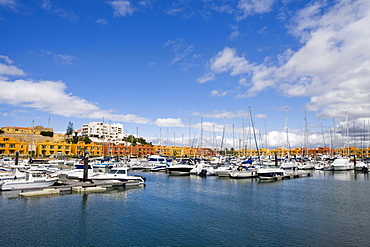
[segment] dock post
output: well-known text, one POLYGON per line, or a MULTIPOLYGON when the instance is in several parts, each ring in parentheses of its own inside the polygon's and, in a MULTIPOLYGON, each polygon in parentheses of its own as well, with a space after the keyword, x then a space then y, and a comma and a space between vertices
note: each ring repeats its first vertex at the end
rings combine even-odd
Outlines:
POLYGON ((19 153, 20 152, 16 151, 15 162, 15 166, 18 166, 19 160, 19 153))
POLYGON ((275 154, 275 165, 277 168, 278 164, 278 158, 276 152, 275 154))
POLYGON ((84 156, 84 170, 83 177, 83 181, 86 182, 88 178, 88 151, 85 151, 84 156))

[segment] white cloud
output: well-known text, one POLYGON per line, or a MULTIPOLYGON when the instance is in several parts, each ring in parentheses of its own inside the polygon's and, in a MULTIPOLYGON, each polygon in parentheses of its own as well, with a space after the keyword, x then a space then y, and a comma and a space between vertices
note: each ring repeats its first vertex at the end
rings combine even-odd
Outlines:
POLYGON ((221 97, 225 96, 231 92, 229 91, 225 91, 213 90, 210 92, 211 96, 216 97, 221 97))
POLYGON ((196 112, 191 115, 201 116, 205 118, 224 118, 228 119, 237 118, 248 118, 249 115, 247 111, 242 110, 235 112, 227 111, 223 110, 225 111, 215 111, 211 113, 202 113, 196 112))
POLYGON ((260 14, 268 12, 270 12, 275 1, 276 0, 240 0, 238 4, 238 8, 243 12, 243 16, 239 18, 245 18, 250 15, 256 14, 260 14))
POLYGON ((135 10, 131 5, 132 4, 128 1, 124 0, 117 0, 113 1, 105 2, 107 3, 113 8, 114 12, 114 16, 117 17, 121 16, 124 17, 128 15, 132 15, 135 10))
POLYGON ((104 19, 99 19, 96 21, 97 23, 105 25, 109 23, 103 18, 104 19))
POLYGON ((14 0, 0 0, 0 7, 10 8, 11 9, 15 9, 17 4, 16 5, 16 1, 14 0))
POLYGON ((192 54, 194 53, 195 46, 192 44, 188 44, 182 39, 178 38, 178 39, 173 40, 169 40, 162 46, 165 47, 169 47, 172 53, 173 52, 175 57, 172 60, 170 64, 172 65, 175 64, 179 64, 181 65, 183 70, 187 70, 189 68, 194 66, 194 60, 200 57, 196 54, 192 54))
MULTIPOLYGON (((228 73, 232 76, 243 76, 238 84, 247 90, 240 93, 238 97, 248 97, 253 96, 268 88, 272 88, 289 97, 310 97, 311 101, 307 105, 307 110, 318 111, 320 117, 327 118, 343 115, 346 110, 353 117, 365 117, 370 115, 370 108, 368 103, 370 88, 370 30, 367 26, 370 22, 370 1, 349 1, 343 0, 330 7, 323 5, 326 1, 312 3, 298 12, 289 28, 290 33, 299 38, 302 43, 301 47, 295 51, 288 49, 282 54, 277 57, 278 63, 274 65, 270 64, 252 64, 243 56, 238 55, 235 49, 226 47, 210 60, 208 70, 202 77, 198 78, 198 82, 202 83, 216 79, 217 74, 228 73)), ((247 3, 256 3, 254 0, 247 3)))
POLYGON ((201 83, 202 83, 216 79, 215 74, 219 74, 225 72, 230 72, 230 76, 238 75, 250 72, 253 66, 243 57, 238 57, 236 54, 236 50, 232 48, 226 47, 221 51, 218 54, 210 60, 209 70, 211 71, 196 80, 201 83))
POLYGON ((0 63, 0 104, 4 104, 23 107, 26 108, 32 108, 37 110, 67 117, 73 117, 95 119, 107 118, 115 121, 119 121, 135 123, 149 123, 151 120, 131 114, 122 115, 113 113, 111 110, 103 110, 95 103, 89 102, 82 98, 66 92, 67 87, 66 84, 60 81, 42 81, 24 80, 20 79, 14 81, 10 81, 2 75, 22 76, 26 74, 22 70, 12 65, 13 61, 6 56, 0 56, 0 59, 4 59, 5 63, 0 63))
POLYGON ((28 108, 32 108, 41 111, 63 116, 68 117, 73 117, 95 119, 107 118, 116 121, 120 121, 136 123, 148 123, 150 120, 135 115, 129 114, 126 115, 116 114, 109 110, 103 110, 95 103, 89 102, 84 99, 66 92, 67 87, 62 81, 38 81, 24 80, 8 81, 0 80, 0 91, 3 92, 0 96, 0 103, 28 108))
POLYGON ((73 65, 73 63, 77 58, 73 56, 66 54, 57 54, 56 56, 57 60, 58 60, 62 63, 66 64, 73 65))
POLYGON ((182 127, 186 126, 182 123, 181 118, 159 118, 153 123, 161 127, 182 127))
POLYGON ((238 29, 238 26, 231 25, 231 29, 233 30, 229 36, 227 37, 232 40, 233 40, 237 38, 238 36, 239 38, 240 33, 238 29))
POLYGON ((1 60, 1 59, 5 60, 6 64, 2 63, 1 63, 0 64, 0 76, 4 75, 17 76, 21 76, 25 75, 24 71, 11 64, 13 64, 13 62, 10 58, 6 56, 0 55, 0 62, 2 61, 1 60))
POLYGON ((68 11, 70 10, 63 9, 51 4, 50 0, 43 0, 41 4, 41 9, 50 12, 59 16, 65 19, 72 21, 77 21, 79 17, 76 15, 75 15, 73 11, 68 11))

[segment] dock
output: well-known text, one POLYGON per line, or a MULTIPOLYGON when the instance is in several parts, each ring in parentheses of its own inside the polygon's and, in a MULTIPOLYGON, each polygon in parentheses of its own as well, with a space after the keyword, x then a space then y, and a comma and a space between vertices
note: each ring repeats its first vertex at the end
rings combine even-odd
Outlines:
POLYGON ((56 184, 50 187, 44 188, 25 189, 21 190, 14 190, 21 192, 17 195, 22 197, 43 196, 56 195, 65 194, 78 193, 99 192, 103 192, 111 190, 120 189, 125 189, 125 188, 133 185, 138 186, 138 183, 133 184, 130 182, 126 182, 108 183, 96 185, 88 181, 86 182, 82 182, 80 181, 67 179, 62 181, 57 181, 56 184))
POLYGON ((301 173, 296 173, 286 174, 281 176, 267 177, 259 177, 259 180, 262 181, 272 181, 283 180, 292 179, 308 177, 312 176, 312 173, 310 172, 303 172, 301 173))

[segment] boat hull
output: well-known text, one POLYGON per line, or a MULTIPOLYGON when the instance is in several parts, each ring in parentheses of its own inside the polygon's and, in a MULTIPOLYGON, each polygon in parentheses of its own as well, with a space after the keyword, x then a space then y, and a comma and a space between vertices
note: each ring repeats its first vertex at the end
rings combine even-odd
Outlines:
POLYGON ((258 177, 257 171, 233 171, 230 173, 230 177, 233 178, 253 178, 258 177))
POLYGON ((168 172, 172 175, 190 175, 190 172, 192 168, 168 168, 168 172))
POLYGON ((30 181, 18 180, 20 181, 14 180, 10 181, 10 180, 3 181, 0 185, 0 190, 20 190, 31 189, 44 188, 52 186, 57 180, 57 178, 52 178, 54 179, 44 179, 40 180, 30 181))

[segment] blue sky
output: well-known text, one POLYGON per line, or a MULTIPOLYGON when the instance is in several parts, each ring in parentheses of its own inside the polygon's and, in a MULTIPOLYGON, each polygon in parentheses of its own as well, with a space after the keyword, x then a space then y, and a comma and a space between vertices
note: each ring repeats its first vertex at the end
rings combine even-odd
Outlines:
POLYGON ((309 1, 303 0, 197 0, 162 1, 154 0, 110 0, 104 1, 0 0, 0 126, 25 126, 34 124, 53 127, 55 131, 65 132, 68 122, 72 122, 76 130, 92 120, 123 124, 128 134, 138 134, 155 144, 179 145, 186 144, 220 147, 225 125, 224 146, 238 148, 241 143, 250 143, 248 107, 250 107, 260 145, 265 147, 290 146, 302 146, 307 132, 309 146, 315 147, 330 143, 337 147, 345 144, 344 137, 357 133, 357 138, 347 138, 358 145, 367 138, 370 112, 369 90, 370 86, 370 1, 364 0, 309 1))

